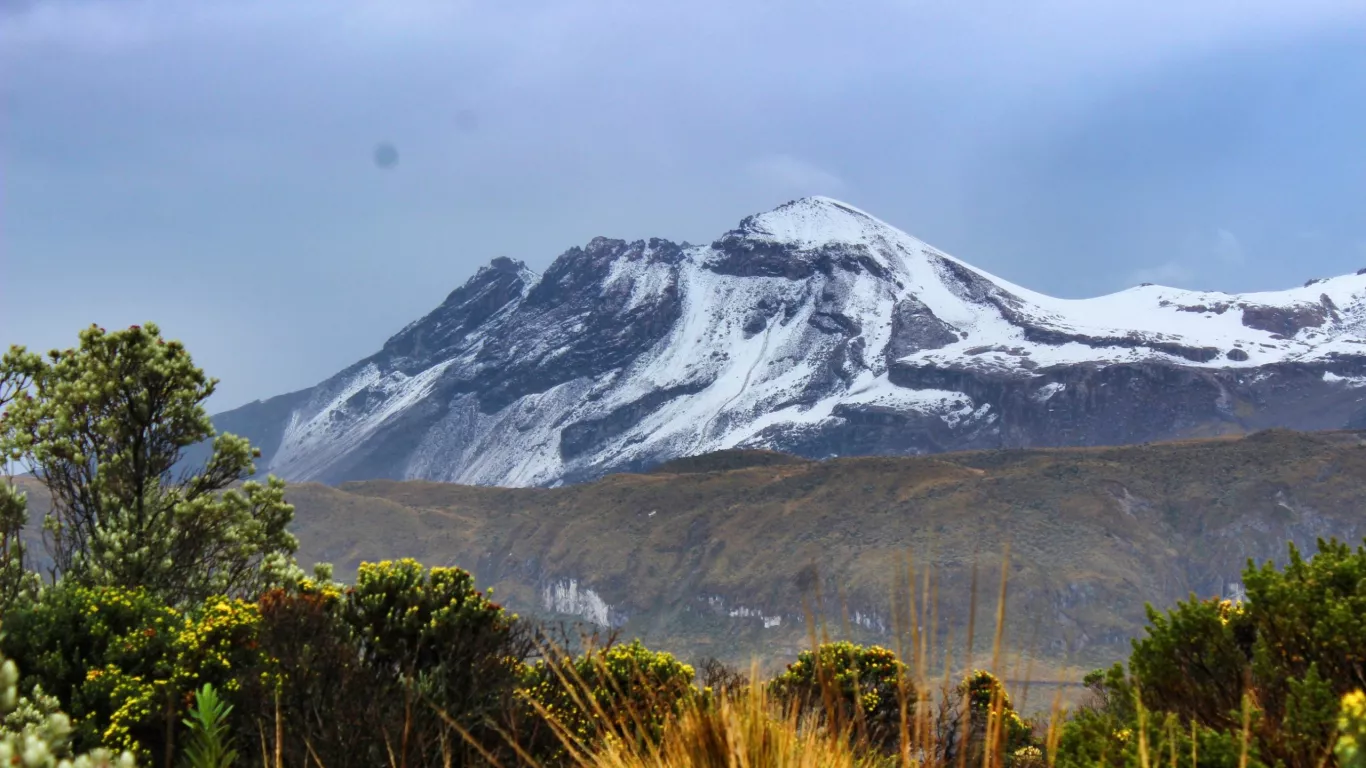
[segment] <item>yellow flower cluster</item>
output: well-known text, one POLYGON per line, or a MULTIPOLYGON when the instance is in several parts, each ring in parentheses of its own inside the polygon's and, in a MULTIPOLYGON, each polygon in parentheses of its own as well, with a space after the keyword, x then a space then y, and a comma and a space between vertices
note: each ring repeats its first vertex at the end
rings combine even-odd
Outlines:
POLYGON ((1342 700, 1338 726, 1339 737, 1335 750, 1341 768, 1366 768, 1366 691, 1357 690, 1344 696, 1342 700))
POLYGON ((1230 621, 1243 615, 1245 611, 1244 602, 1224 599, 1219 601, 1217 606, 1220 620, 1223 625, 1227 625, 1230 621))

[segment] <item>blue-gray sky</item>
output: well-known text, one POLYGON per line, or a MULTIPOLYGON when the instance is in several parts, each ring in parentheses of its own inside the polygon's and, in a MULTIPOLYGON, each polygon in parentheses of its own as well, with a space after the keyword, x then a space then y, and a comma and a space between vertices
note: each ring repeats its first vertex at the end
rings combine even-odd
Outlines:
POLYGON ((71 344, 79 327, 157 321, 222 382, 215 410, 310 385, 371 352, 495 256, 508 255, 541 270, 562 250, 598 235, 707 242, 750 214, 805 194, 838 196, 986 270, 1056 296, 1092 296, 1144 281, 1237 291, 1285 287, 1366 266, 1366 3, 1356 0, 699 0, 677 3, 613 0, 0 0, 0 341, 43 349, 71 344), (384 141, 399 149, 396 166, 378 168, 374 148, 384 141))

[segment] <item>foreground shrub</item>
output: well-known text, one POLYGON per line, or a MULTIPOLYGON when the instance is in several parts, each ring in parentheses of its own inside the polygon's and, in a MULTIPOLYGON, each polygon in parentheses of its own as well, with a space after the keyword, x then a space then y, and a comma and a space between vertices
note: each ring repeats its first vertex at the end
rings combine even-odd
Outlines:
POLYGON ((174 745, 175 732, 193 690, 207 681, 233 691, 236 670, 254 665, 258 614, 253 604, 217 597, 186 615, 168 606, 147 590, 61 585, 45 591, 39 600, 17 606, 5 616, 5 634, 0 646, 26 669, 25 687, 38 686, 64 703, 75 722, 72 740, 78 750, 104 746, 130 751, 141 760, 174 745))
POLYGON ((938 735, 938 751, 945 763, 960 761, 960 750, 966 753, 966 761, 971 765, 985 764, 987 753, 991 753, 990 764, 998 766, 1030 763, 1037 760, 1039 745, 1034 737, 1032 726, 1018 714, 1002 682, 989 671, 975 670, 964 678, 945 702, 947 715, 940 720, 948 725, 938 735))
POLYGON ((1279 764, 1289 768, 1331 767, 1341 699, 1353 690, 1366 687, 1366 546, 1353 549, 1337 541, 1319 541, 1317 555, 1306 561, 1292 544, 1285 569, 1249 563, 1243 577, 1248 597, 1247 603, 1191 599, 1162 614, 1149 607, 1147 635, 1134 641, 1127 672, 1119 666, 1092 680, 1104 679, 1105 701, 1078 714, 1064 731, 1058 761, 1074 765, 1102 754, 1116 755, 1124 745, 1116 734, 1135 734, 1152 744, 1158 728, 1185 734, 1165 737, 1177 759, 1194 751, 1201 764, 1279 764))
POLYGON ((132 768, 135 763, 132 754, 125 752, 116 756, 110 750, 98 749, 86 754, 73 755, 69 745, 70 719, 57 709, 55 700, 35 688, 30 696, 20 695, 20 677, 17 665, 0 653, 0 765, 27 768, 132 768))
MULTIPOLYGON (((697 696, 692 683, 695 670, 667 653, 651 651, 636 639, 630 643, 590 649, 573 660, 554 650, 527 671, 523 695, 529 698, 535 711, 548 720, 561 741, 571 748, 581 750, 607 740, 637 742, 657 745, 665 730, 666 723, 697 696)), ((561 754, 558 750, 549 750, 553 756, 561 754)))
MULTIPOLYGON (((1154 761, 1173 768, 1261 768, 1266 765, 1256 745, 1246 738, 1241 729, 1220 731, 1170 712, 1151 712, 1144 705, 1119 664, 1109 670, 1093 673, 1086 678, 1093 699, 1058 726, 1058 740, 1053 757, 1058 768, 1096 768, 1102 766, 1122 766, 1126 768, 1143 768, 1154 761)), ((1254 714, 1249 707, 1249 719, 1254 714)))
POLYGON ((354 588, 303 579, 295 588, 273 590, 260 599, 260 664, 243 677, 238 731, 248 763, 272 759, 277 750, 287 764, 321 763, 332 768, 396 763, 411 766, 476 764, 485 751, 499 755, 512 749, 499 731, 515 731, 516 688, 533 645, 517 619, 476 589, 470 573, 456 568, 425 568, 411 559, 361 565, 354 588))
POLYGON ((345 768, 388 764, 384 748, 384 729, 403 719, 402 702, 393 704, 397 687, 394 676, 363 664, 351 631, 340 616, 341 591, 331 586, 305 582, 294 590, 276 589, 263 596, 258 603, 260 653, 257 663, 239 673, 240 693, 233 724, 247 764, 272 764, 277 751, 285 765, 306 765, 317 760, 330 768, 345 768))
POLYGON ((773 692, 778 699, 803 711, 814 711, 837 728, 848 726, 857 734, 875 744, 891 746, 899 742, 903 710, 910 720, 915 704, 915 691, 904 664, 890 650, 876 646, 861 646, 845 641, 821 644, 815 651, 804 651, 772 683, 773 692))

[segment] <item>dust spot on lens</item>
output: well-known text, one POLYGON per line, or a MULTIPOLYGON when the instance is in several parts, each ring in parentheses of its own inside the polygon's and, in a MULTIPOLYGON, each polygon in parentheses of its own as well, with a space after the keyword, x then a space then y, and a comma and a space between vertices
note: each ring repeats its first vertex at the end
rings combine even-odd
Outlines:
POLYGON ((382 142, 376 146, 373 153, 374 164, 381 169, 391 169, 397 165, 399 158, 398 152, 394 145, 388 142, 382 142))

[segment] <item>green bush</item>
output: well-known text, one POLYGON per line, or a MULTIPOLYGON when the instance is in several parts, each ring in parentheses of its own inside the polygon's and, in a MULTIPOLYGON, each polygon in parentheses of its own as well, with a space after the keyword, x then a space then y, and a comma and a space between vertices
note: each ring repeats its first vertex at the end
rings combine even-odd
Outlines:
POLYGON ((248 762, 258 762, 259 732, 266 733, 266 750, 275 751, 275 718, 289 724, 280 731, 278 748, 288 764, 320 762, 332 768, 388 764, 391 759, 410 766, 467 765, 478 761, 481 749, 497 754, 509 748, 499 731, 510 731, 509 713, 515 709, 515 692, 533 645, 517 619, 476 589, 470 573, 456 568, 426 568, 412 559, 361 564, 354 587, 303 580, 293 588, 268 591, 260 600, 260 663, 242 677, 241 741, 248 762), (461 731, 480 746, 470 745, 461 731))
MULTIPOLYGON (((1244 740, 1240 724, 1236 730, 1219 731, 1201 724, 1198 720, 1184 720, 1173 712, 1151 712, 1144 707, 1131 680, 1120 665, 1087 676, 1086 682, 1094 701, 1072 714, 1061 726, 1054 755, 1056 768, 1100 768, 1111 766, 1138 768, 1153 764, 1182 768, 1237 768, 1243 764, 1244 740)), ((1248 743, 1246 768, 1261 768, 1267 764, 1261 758, 1256 744, 1248 743)), ((1251 722, 1255 722, 1256 712, 1249 711, 1251 722)))
POLYGON ((361 565, 355 585, 347 590, 341 615, 357 637, 363 662, 376 669, 393 670, 428 706, 437 708, 463 728, 475 733, 509 706, 516 684, 523 673, 523 661, 531 652, 530 638, 523 634, 516 617, 476 589, 472 575, 462 569, 437 567, 427 569, 412 559, 361 565))
POLYGON ((1159 735, 1152 728, 1171 730, 1166 747, 1178 755, 1196 750, 1202 764, 1227 764, 1242 759, 1245 740, 1249 763, 1279 764, 1288 768, 1318 768, 1332 763, 1341 697, 1366 685, 1366 547, 1351 548, 1340 542, 1319 540, 1317 554, 1306 561, 1292 544, 1284 570, 1269 563, 1259 567, 1250 562, 1243 576, 1248 598, 1246 603, 1191 598, 1162 615, 1150 607, 1146 637, 1135 639, 1127 673, 1119 667, 1104 674, 1104 701, 1078 713, 1065 727, 1058 751, 1058 761, 1066 765, 1092 762, 1102 752, 1112 755, 1122 746, 1114 734, 1141 733, 1151 744, 1159 735))
POLYGON ((986 670, 975 670, 961 680, 941 701, 933 742, 937 758, 945 764, 955 764, 964 759, 968 765, 984 764, 988 749, 992 754, 992 765, 1032 765, 1041 760, 1040 744, 1034 737, 1033 726, 1020 716, 999 678, 986 670))
POLYGON ((37 685, 63 703, 74 720, 73 742, 79 750, 104 746, 130 751, 142 760, 165 747, 169 724, 173 734, 192 691, 207 681, 234 691, 236 670, 255 665, 256 605, 215 597, 187 614, 169 607, 147 590, 59 585, 44 592, 39 600, 17 606, 5 616, 5 631, 0 647, 26 670, 25 686, 37 685))
POLYGON ((802 651, 771 684, 776 697, 789 705, 813 710, 838 727, 850 727, 876 744, 893 745, 899 739, 903 696, 906 704, 907 717, 911 719, 915 704, 915 692, 906 667, 890 650, 876 646, 861 646, 845 641, 820 644, 815 651, 802 651))
POLYGON ((320 761, 330 768, 363 768, 389 764, 384 745, 384 729, 402 729, 403 701, 393 674, 364 664, 350 628, 340 617, 341 590, 330 585, 305 582, 294 589, 279 588, 264 594, 258 603, 260 618, 258 637, 260 653, 254 666, 241 670, 234 725, 246 764, 271 764, 277 747, 285 765, 306 765, 320 761), (281 723, 280 744, 275 744, 277 714, 281 723))
MULTIPOLYGON (((7 476, 0 488, 0 616, 19 600, 36 596, 40 582, 36 574, 30 570, 25 546, 21 533, 28 520, 28 509, 25 494, 17 489, 7 476)), ((0 453, 0 463, 8 468, 8 462, 22 456, 22 451, 6 443, 8 403, 24 396, 43 364, 40 358, 17 347, 12 347, 0 360, 0 453)))
MULTIPOLYGON (((693 685, 694 669, 668 653, 651 651, 637 639, 630 643, 590 649, 573 659, 554 651, 528 669, 523 684, 523 695, 535 702, 534 706, 539 713, 554 720, 565 736, 580 744, 591 745, 608 736, 658 742, 666 724, 697 692, 693 685)), ((553 755, 559 752, 553 743, 547 751, 553 755)))
POLYGON ((134 757, 126 751, 117 756, 107 749, 98 749, 86 754, 73 755, 69 741, 71 727, 69 717, 56 709, 56 701, 35 688, 30 696, 20 695, 20 675, 17 665, 0 652, 0 765, 23 768, 134 768, 134 757))

